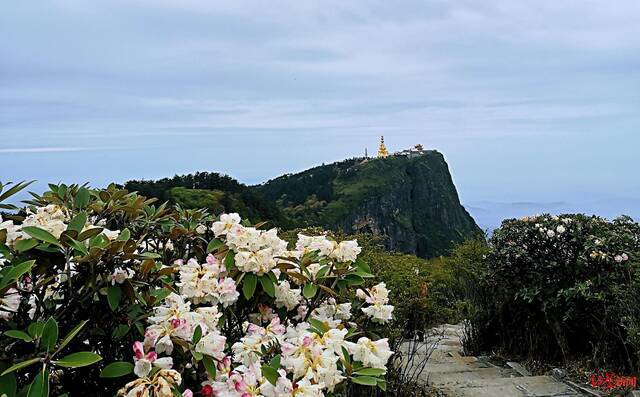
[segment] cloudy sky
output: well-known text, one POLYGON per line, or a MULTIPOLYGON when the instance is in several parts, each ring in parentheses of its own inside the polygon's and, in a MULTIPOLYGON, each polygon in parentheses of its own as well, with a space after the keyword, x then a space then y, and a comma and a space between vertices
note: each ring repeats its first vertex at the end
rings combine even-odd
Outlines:
POLYGON ((577 0, 338 1, 80 0, 38 1, 3 1, 0 12, 0 180, 37 179, 42 182, 90 182, 95 185, 135 178, 153 178, 199 170, 223 171, 247 183, 257 183, 287 172, 376 150, 379 135, 384 134, 391 151, 419 143, 444 152, 464 202, 495 201, 576 202, 582 200, 636 200, 640 197, 638 158, 640 137, 640 3, 636 0, 597 1, 577 0))

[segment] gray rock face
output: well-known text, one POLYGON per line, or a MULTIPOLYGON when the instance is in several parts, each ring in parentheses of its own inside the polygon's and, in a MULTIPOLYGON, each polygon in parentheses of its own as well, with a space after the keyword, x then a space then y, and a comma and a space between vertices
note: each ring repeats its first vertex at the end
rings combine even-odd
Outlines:
MULTIPOLYGON (((387 237, 386 244, 388 249, 424 257, 432 257, 449 253, 452 247, 482 232, 461 204, 443 155, 435 151, 430 153, 409 159, 404 157, 375 160, 394 163, 393 177, 387 181, 385 188, 373 191, 354 204, 347 216, 335 226, 347 233, 366 232, 387 237)), ((357 179, 358 168, 350 179, 357 179)))

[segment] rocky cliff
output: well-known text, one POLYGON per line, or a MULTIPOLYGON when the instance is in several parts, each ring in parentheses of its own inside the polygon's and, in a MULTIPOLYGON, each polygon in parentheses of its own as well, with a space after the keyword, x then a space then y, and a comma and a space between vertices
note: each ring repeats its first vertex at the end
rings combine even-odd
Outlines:
POLYGON ((254 188, 267 199, 276 201, 279 207, 299 226, 320 226, 349 233, 365 232, 386 236, 387 248, 424 257, 431 257, 447 254, 456 244, 480 234, 481 230, 461 204, 443 155, 435 150, 414 157, 396 156, 380 159, 353 159, 313 168, 297 174, 284 175, 254 188))

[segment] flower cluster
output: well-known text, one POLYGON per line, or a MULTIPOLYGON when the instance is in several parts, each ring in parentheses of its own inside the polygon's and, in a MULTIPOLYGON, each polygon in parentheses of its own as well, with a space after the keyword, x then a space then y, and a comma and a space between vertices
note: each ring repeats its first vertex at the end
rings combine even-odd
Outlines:
POLYGON ((185 264, 183 260, 178 260, 174 263, 179 266, 180 278, 180 282, 176 284, 180 287, 180 292, 182 296, 190 299, 194 303, 209 303, 216 305, 219 303, 226 307, 235 303, 239 296, 236 287, 235 281, 231 278, 226 276, 226 269, 215 256, 209 254, 206 258, 205 263, 199 264, 197 260, 193 258, 189 259, 185 264))
MULTIPOLYGON (((203 264, 194 258, 174 260, 174 266, 179 276, 175 283, 180 293, 170 293, 148 318, 144 341, 134 344, 135 373, 148 381, 128 384, 120 393, 138 393, 143 387, 152 388, 160 381, 153 377, 153 366, 167 371, 174 365, 170 357, 158 358, 158 354, 173 355, 176 347, 195 356, 186 367, 196 368, 200 359, 211 363, 200 385, 200 393, 205 396, 317 397, 333 391, 350 377, 347 369, 355 365, 374 369, 380 374, 385 374, 387 362, 392 354, 387 339, 373 340, 363 335, 355 341, 349 340, 359 327, 352 320, 352 302, 339 303, 333 296, 318 291, 322 282, 360 271, 354 265, 361 250, 356 241, 335 242, 324 236, 308 236, 300 234, 294 250, 288 250, 287 243, 279 238, 275 229, 266 231, 243 225, 238 214, 223 214, 211 227, 215 238, 221 239, 215 252, 207 255, 203 264), (240 296, 239 286, 247 300, 253 299, 258 283, 264 288, 253 309, 242 323, 231 323, 224 313, 234 309, 240 296), (235 324, 240 326, 240 336, 232 342, 224 332, 235 324)), ((385 323, 392 319, 393 306, 388 304, 388 289, 381 283, 356 294, 368 304, 360 310, 376 323, 385 323)), ((236 312, 232 315, 237 319, 240 313, 236 312)))
POLYGON ((386 287, 385 283, 379 283, 379 284, 365 291, 361 289, 357 289, 357 297, 370 305, 361 309, 367 316, 371 317, 372 321, 383 324, 391 320, 394 307, 387 304, 389 300, 388 296, 389 292, 386 287))

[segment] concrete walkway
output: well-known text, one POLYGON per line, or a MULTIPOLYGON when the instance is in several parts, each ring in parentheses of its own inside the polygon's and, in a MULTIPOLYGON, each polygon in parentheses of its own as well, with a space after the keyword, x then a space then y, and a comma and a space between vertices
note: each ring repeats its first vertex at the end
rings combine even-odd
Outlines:
POLYGON ((549 376, 529 376, 526 370, 515 365, 516 369, 510 368, 500 368, 478 358, 462 356, 462 348, 460 339, 462 335, 462 326, 446 324, 434 330, 436 334, 444 336, 437 343, 434 350, 425 367, 418 378, 450 397, 571 397, 584 395, 549 376))

